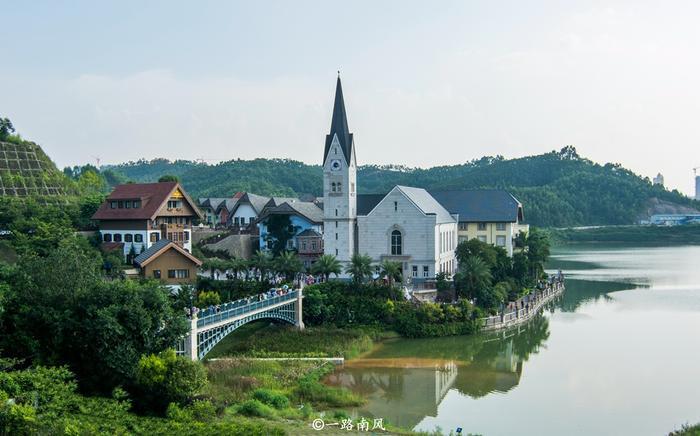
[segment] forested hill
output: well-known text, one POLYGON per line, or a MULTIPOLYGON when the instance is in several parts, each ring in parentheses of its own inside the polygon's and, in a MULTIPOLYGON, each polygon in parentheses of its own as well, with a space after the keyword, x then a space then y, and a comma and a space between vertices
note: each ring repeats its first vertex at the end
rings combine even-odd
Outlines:
MULTIPOLYGON (((579 156, 573 147, 568 146, 561 150, 539 155, 507 160, 500 156, 483 158, 463 164, 425 169, 369 165, 360 167, 358 174, 358 189, 360 193, 384 193, 397 184, 434 189, 459 189, 504 188, 509 190, 524 203, 526 221, 541 226, 572 226, 634 223, 660 205, 667 210, 683 210, 700 207, 700 203, 689 199, 676 191, 670 192, 616 164, 600 165, 579 156)), ((320 165, 308 165, 298 161, 275 159, 236 160, 210 165, 188 161, 171 162, 163 159, 137 161, 103 168, 113 180, 154 181, 166 174, 178 176, 187 190, 195 197, 217 196, 228 197, 239 191, 248 191, 265 195, 322 194, 322 171, 320 165)))

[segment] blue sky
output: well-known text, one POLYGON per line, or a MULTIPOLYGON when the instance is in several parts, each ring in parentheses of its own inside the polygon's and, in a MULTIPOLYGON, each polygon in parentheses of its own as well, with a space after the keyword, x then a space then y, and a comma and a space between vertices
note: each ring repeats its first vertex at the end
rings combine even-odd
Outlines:
POLYGON ((389 163, 422 166, 459 163, 486 155, 521 156, 549 151, 573 143, 583 155, 600 162, 617 161, 648 177, 661 170, 670 186, 692 193, 692 166, 700 165, 700 134, 695 127, 700 101, 700 33, 696 21, 700 8, 695 2, 517 2, 304 1, 286 2, 81 2, 15 2, 3 6, 1 81, 0 115, 10 117, 24 136, 38 141, 60 166, 96 161, 111 163, 154 157, 218 160, 260 157, 287 157, 318 164, 329 125, 336 70, 341 69, 350 126, 355 134, 359 163, 389 163))

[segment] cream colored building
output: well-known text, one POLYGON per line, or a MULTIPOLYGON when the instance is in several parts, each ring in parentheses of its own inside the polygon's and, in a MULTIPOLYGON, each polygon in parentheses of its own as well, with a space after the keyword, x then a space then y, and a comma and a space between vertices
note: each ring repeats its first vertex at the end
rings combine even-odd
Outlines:
POLYGON ((431 192, 432 196, 439 202, 451 213, 459 216, 458 229, 458 242, 473 239, 477 239, 490 244, 502 247, 512 256, 517 235, 522 231, 526 233, 529 231, 529 225, 521 223, 524 219, 522 204, 509 192, 502 190, 469 190, 465 191, 441 191, 431 192))

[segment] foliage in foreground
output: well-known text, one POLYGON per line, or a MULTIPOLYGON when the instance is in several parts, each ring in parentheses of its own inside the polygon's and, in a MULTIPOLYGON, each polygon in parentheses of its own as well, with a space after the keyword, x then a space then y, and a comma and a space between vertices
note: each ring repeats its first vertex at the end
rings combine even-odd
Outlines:
POLYGON ((130 402, 122 390, 116 390, 112 398, 94 397, 84 397, 76 392, 76 383, 71 373, 65 368, 38 367, 20 371, 8 371, 0 373, 0 434, 19 436, 40 434, 53 435, 140 434, 144 435, 165 434, 190 435, 283 435, 287 433, 280 427, 260 422, 254 422, 239 418, 235 419, 218 418, 214 407, 208 402, 198 401, 186 407, 174 405, 168 409, 168 419, 140 416, 129 412, 130 402))

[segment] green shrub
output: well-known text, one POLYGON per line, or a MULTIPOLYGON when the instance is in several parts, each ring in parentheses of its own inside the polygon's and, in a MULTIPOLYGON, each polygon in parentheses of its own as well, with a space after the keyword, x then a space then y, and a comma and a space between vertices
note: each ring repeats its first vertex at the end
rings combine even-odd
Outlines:
POLYGON ((215 291, 202 291, 198 294, 197 301, 197 307, 203 308, 220 304, 221 300, 219 293, 215 291))
POLYGON ((137 394, 135 399, 139 407, 159 412, 165 411, 170 403, 184 404, 205 387, 207 381, 206 376, 206 371, 200 362, 194 362, 182 357, 177 357, 173 349, 169 349, 157 355, 153 354, 141 357, 136 370, 136 388, 137 394))
POLYGON ((288 398, 283 394, 279 392, 268 389, 261 388, 256 390, 253 394, 253 398, 258 400, 277 409, 283 409, 289 407, 290 402, 288 398))
POLYGON ((274 410, 269 406, 256 399, 250 399, 240 404, 236 409, 237 413, 247 416, 255 417, 270 418, 274 417, 274 410))

